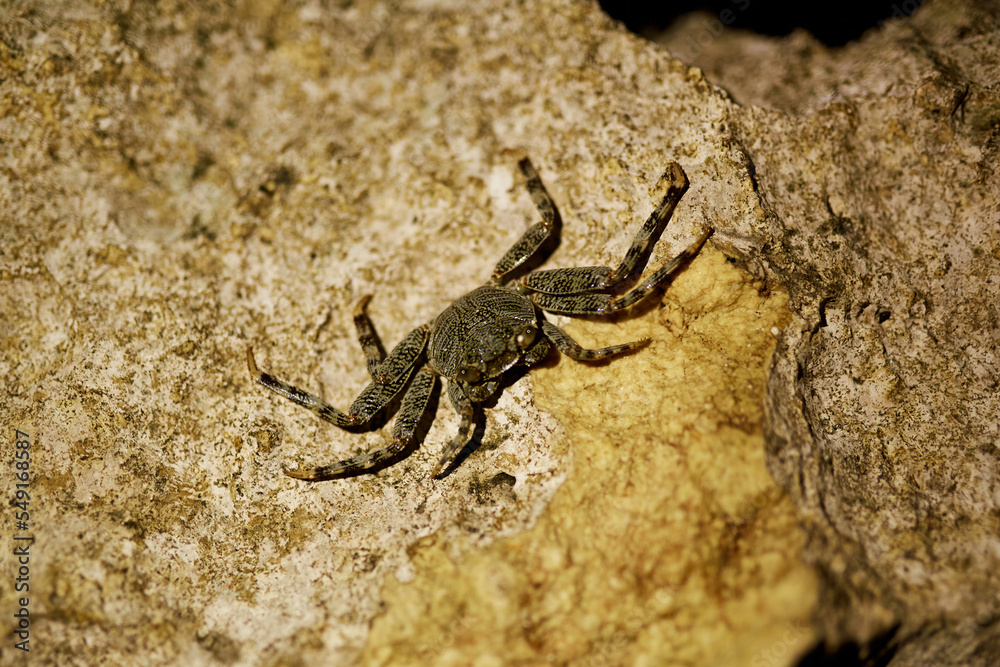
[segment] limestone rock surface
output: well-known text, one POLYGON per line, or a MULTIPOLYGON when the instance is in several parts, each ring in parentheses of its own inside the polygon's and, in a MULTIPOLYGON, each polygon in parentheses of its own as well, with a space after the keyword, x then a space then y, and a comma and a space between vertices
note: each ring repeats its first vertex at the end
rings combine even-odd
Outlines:
MULTIPOLYGON (((843 641, 887 643, 899 653, 893 664, 990 665, 1000 656, 1000 314, 1000 183, 996 170, 1000 132, 1000 13, 996 2, 928 2, 907 19, 889 21, 843 49, 830 51, 802 32, 778 41, 733 32, 705 42, 692 59, 738 103, 729 119, 734 141, 747 157, 766 215, 741 233, 769 274, 783 276, 796 317, 780 340, 767 384, 769 468, 794 499, 810 541, 806 551, 822 580, 818 624, 831 646, 843 641)), ((712 25, 712 17, 693 16, 664 38, 666 46, 683 51, 686 37, 712 25)))
MULTIPOLYGON (((22 529, 8 512, 0 520, 5 537, 31 532, 31 659, 41 664, 689 664, 790 665, 817 640, 866 644, 893 629, 898 664, 987 664, 998 625, 997 341, 996 12, 983 3, 932 3, 835 53, 802 36, 766 41, 725 30, 711 47, 746 56, 713 61, 711 48, 684 63, 679 45, 657 46, 627 33, 591 3, 322 3, 258 1, 241 3, 45 2, 0 7, 0 367, 8 425, 31 435, 30 522, 22 529), (563 242, 547 266, 615 264, 653 205, 661 172, 676 159, 692 182, 650 264, 663 263, 710 223, 716 235, 664 294, 614 322, 556 320, 588 346, 651 337, 649 348, 602 366, 553 359, 512 385, 489 411, 479 447, 441 481, 428 474, 458 422, 444 399, 420 450, 379 474, 312 486, 281 475, 283 465, 326 463, 385 443, 385 433, 346 434, 251 384, 243 352, 252 343, 261 367, 346 407, 367 378, 349 315, 358 298, 374 293, 369 311, 388 345, 486 279, 495 261, 536 217, 514 165, 529 154, 564 214, 563 242)), ((6 584, 0 592, 5 611, 17 602, 6 584)))

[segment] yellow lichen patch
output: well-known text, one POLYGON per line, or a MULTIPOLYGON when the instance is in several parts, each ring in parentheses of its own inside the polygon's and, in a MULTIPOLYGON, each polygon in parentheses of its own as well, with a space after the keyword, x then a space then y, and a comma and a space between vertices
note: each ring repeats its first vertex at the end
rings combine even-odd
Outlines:
POLYGON ((368 664, 647 664, 786 665, 813 640, 808 618, 816 597, 814 577, 798 559, 803 542, 790 505, 766 472, 762 431, 764 382, 775 339, 773 330, 787 323, 786 294, 773 288, 769 293, 709 246, 669 287, 661 306, 615 323, 572 321, 565 330, 590 348, 650 336, 650 347, 603 365, 579 364, 567 359, 531 372, 536 403, 560 419, 574 461, 566 481, 533 529, 463 556, 431 537, 412 549, 415 577, 404 584, 391 579, 384 589, 385 614, 375 620, 365 657, 368 664))

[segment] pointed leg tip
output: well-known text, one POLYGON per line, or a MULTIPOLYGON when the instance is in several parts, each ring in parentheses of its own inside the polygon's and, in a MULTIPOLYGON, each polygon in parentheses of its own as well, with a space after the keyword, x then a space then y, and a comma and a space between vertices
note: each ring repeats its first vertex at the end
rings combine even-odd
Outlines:
POLYGON ((251 375, 256 379, 259 375, 259 371, 255 361, 252 345, 248 345, 246 349, 246 357, 248 370, 251 375))
POLYGON ((537 178, 537 173, 529 157, 525 157, 517 162, 518 167, 524 176, 528 179, 537 178))
POLYGON ((431 473, 432 480, 441 478, 448 469, 452 461, 450 456, 443 458, 437 462, 431 473))
POLYGON ((363 315, 366 307, 373 297, 371 294, 367 294, 360 297, 355 306, 354 311, 354 316, 357 317, 363 315))
POLYGON ((686 186, 688 183, 688 179, 684 170, 678 162, 674 161, 669 164, 668 168, 674 181, 681 182, 686 186))
POLYGON ((310 469, 299 468, 293 469, 283 468, 282 471, 284 475, 297 479, 307 481, 318 481, 314 470, 310 469))

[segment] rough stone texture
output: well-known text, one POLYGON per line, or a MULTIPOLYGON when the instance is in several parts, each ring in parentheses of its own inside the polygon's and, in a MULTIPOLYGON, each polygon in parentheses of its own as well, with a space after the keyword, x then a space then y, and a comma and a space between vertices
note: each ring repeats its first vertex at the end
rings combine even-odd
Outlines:
POLYGON ((566 360, 531 374, 537 405, 561 417, 574 469, 532 529, 458 560, 449 554, 451 547, 435 535, 414 546, 417 577, 404 583, 390 581, 385 590, 386 612, 376 618, 365 658, 371 664, 515 664, 785 665, 813 638, 806 625, 797 620, 811 613, 815 583, 789 550, 800 544, 794 521, 763 465, 759 361, 769 357, 773 344, 772 328, 784 324, 783 298, 761 294, 759 285, 728 264, 721 253, 710 251, 672 284, 663 306, 621 325, 571 325, 567 328, 585 344, 596 345, 616 338, 623 329, 631 336, 649 336, 655 339, 653 354, 632 356, 626 364, 587 368, 566 360))
POLYGON ((782 334, 767 386, 769 468, 794 498, 810 540, 806 552, 822 579, 819 626, 830 645, 894 634, 888 650, 899 650, 893 665, 995 665, 1000 655, 1000 358, 1000 181, 996 173, 1000 141, 1000 7, 994 2, 932 2, 906 20, 888 22, 842 50, 830 51, 803 33, 776 41, 730 32, 693 48, 690 35, 713 34, 713 18, 693 15, 664 39, 678 54, 684 50, 739 102, 728 121, 735 143, 746 155, 767 215, 760 224, 732 232, 754 249, 769 274, 784 276, 797 318, 782 334))
MULTIPOLYGON (((815 640, 808 618, 816 599, 814 575, 798 558, 805 539, 764 464, 763 403, 767 362, 788 315, 783 289, 742 272, 716 248, 733 246, 728 232, 761 212, 742 161, 731 159, 725 97, 663 50, 628 34, 589 4, 566 2, 488 5, 259 3, 41 3, 0 7, 0 286, 5 417, 32 436, 31 664, 289 664, 534 662, 661 663, 666 656, 693 664, 786 664, 815 640), (444 400, 422 449, 377 475, 312 486, 280 475, 282 465, 328 462, 381 444, 386 436, 345 434, 250 383, 243 351, 252 342, 260 365, 344 407, 364 384, 366 374, 349 315, 360 295, 375 294, 369 310, 388 344, 488 277, 494 262, 537 216, 516 173, 516 159, 530 153, 565 215, 564 241, 549 266, 617 262, 654 202, 657 180, 670 159, 683 163, 693 185, 651 261, 661 263, 712 221, 719 233, 660 300, 652 299, 632 318, 572 325, 586 344, 653 337, 644 351, 596 368, 562 361, 531 372, 502 396, 490 414, 480 446, 445 480, 427 477, 458 421, 444 400)), ((15 604, 7 581, 0 588, 4 617, 15 604)), ((2 539, 24 531, 4 512, 2 539)), ((14 571, 9 548, 4 548, 2 572, 14 571)), ((5 639, 2 661, 18 657, 5 639)))
MULTIPOLYGON (((768 41, 724 30, 694 53, 687 47, 698 17, 666 41, 673 53, 694 59, 729 95, 665 50, 629 35, 584 2, 492 6, 283 3, 43 3, 0 7, 0 301, 4 415, 32 436, 32 657, 41 664, 217 664, 374 663, 788 664, 814 640, 885 644, 897 665, 987 664, 1000 650, 997 340, 998 266, 998 12, 993 4, 933 3, 833 53, 803 35, 768 41), (329 461, 384 442, 384 434, 346 435, 249 383, 243 349, 253 342, 262 366, 345 406, 365 382, 364 364, 349 321, 353 302, 367 292, 384 341, 393 342, 479 282, 535 215, 513 165, 530 153, 566 218, 564 241, 549 266, 616 262, 652 204, 657 178, 669 159, 681 162, 693 183, 652 262, 662 262, 709 221, 718 233, 661 300, 614 322, 573 322, 569 330, 588 345, 653 336, 650 349, 591 368, 562 360, 533 371, 504 394, 490 414, 480 448, 443 481, 426 477, 458 422, 445 400, 421 450, 378 475, 312 486, 281 476, 282 463, 329 461), (791 497, 781 497, 764 469, 765 429, 769 468, 791 497), (822 585, 796 560, 803 543, 822 585)), ((9 511, 1 516, 4 540, 19 531, 9 511)), ((10 585, 0 586, 4 615, 15 603, 10 585)))

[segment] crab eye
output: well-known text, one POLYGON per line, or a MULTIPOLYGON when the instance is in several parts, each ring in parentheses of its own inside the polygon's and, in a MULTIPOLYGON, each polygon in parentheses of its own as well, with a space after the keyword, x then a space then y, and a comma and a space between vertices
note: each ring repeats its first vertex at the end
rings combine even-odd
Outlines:
POLYGON ((520 332, 515 335, 515 342, 518 347, 522 349, 526 349, 534 342, 537 335, 537 328, 534 326, 529 324, 523 328, 520 332))
POLYGON ((474 366, 465 366, 458 371, 457 378, 459 380, 466 383, 476 383, 481 377, 481 373, 479 369, 474 366))

